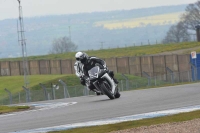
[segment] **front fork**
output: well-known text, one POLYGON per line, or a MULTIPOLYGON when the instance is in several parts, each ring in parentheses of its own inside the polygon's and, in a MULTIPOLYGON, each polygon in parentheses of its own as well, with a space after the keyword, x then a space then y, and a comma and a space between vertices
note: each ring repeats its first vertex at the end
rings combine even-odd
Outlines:
POLYGON ((116 87, 114 82, 112 78, 106 73, 100 78, 104 78, 108 80, 107 81, 110 83, 112 90, 112 92, 115 96, 116 91, 116 87))
POLYGON ((99 81, 95 81, 94 83, 93 81, 93 85, 94 85, 96 89, 99 89, 96 91, 103 92, 101 93, 105 94, 101 88, 99 87, 98 82, 99 81))
MULTIPOLYGON (((100 78, 103 78, 107 80, 107 83, 108 81, 111 86, 112 92, 114 95, 116 94, 118 90, 117 91, 117 87, 114 82, 113 79, 111 79, 109 75, 107 73, 105 74, 100 78)), ((97 90, 103 93, 104 94, 105 94, 103 90, 99 87, 99 83, 100 82, 96 81, 94 83, 93 81, 93 86, 94 84, 95 88, 97 88, 97 90)), ((99 81, 101 82, 103 81, 99 81)))

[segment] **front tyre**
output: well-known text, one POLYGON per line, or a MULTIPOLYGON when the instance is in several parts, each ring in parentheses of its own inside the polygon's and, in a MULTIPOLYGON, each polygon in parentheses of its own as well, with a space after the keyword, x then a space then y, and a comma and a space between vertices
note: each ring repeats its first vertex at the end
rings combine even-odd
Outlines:
POLYGON ((121 94, 119 92, 118 87, 116 90, 115 98, 119 98, 121 94))
POLYGON ((110 85, 105 81, 103 81, 100 85, 101 88, 106 95, 111 99, 115 99, 115 97, 113 93, 112 94, 112 89, 110 85))

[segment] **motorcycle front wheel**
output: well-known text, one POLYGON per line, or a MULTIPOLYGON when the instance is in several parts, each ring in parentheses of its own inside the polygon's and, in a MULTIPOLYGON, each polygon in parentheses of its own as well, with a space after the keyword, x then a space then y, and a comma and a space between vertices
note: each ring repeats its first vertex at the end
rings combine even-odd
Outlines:
POLYGON ((111 99, 115 99, 115 97, 113 93, 112 94, 112 89, 110 85, 105 81, 103 81, 100 85, 101 88, 106 95, 111 99))
POLYGON ((115 98, 119 98, 120 96, 120 94, 118 88, 117 88, 116 92, 117 91, 115 95, 115 98))

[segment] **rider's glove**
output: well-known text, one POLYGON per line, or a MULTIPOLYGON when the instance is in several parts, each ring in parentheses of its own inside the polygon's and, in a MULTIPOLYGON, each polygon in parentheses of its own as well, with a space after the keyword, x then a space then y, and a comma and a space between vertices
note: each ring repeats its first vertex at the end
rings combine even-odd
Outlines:
POLYGON ((103 64, 104 69, 103 67, 104 71, 108 72, 109 71, 107 67, 104 65, 103 64))
POLYGON ((103 70, 108 71, 108 68, 106 67, 103 68, 105 69, 103 70))
POLYGON ((82 85, 85 85, 85 81, 84 78, 80 77, 80 81, 82 85))
POLYGON ((90 79, 89 78, 88 76, 83 76, 80 78, 86 82, 90 79))

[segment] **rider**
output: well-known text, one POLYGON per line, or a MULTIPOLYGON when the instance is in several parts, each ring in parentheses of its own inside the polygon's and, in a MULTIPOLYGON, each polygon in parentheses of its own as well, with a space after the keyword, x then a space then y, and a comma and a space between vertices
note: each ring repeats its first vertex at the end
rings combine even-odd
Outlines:
MULTIPOLYGON (((108 73, 114 81, 116 85, 117 83, 118 85, 118 81, 114 78, 114 74, 113 71, 109 71, 107 67, 106 66, 106 62, 103 60, 96 57, 89 57, 86 53, 82 52, 77 52, 75 55, 76 61, 74 65, 74 68, 76 72, 76 74, 80 79, 80 81, 82 85, 86 85, 86 81, 89 76, 88 71, 92 68, 97 65, 102 69, 108 70, 107 71, 108 73)), ((95 87, 91 84, 87 87, 91 90, 95 89, 93 88, 95 87)))

